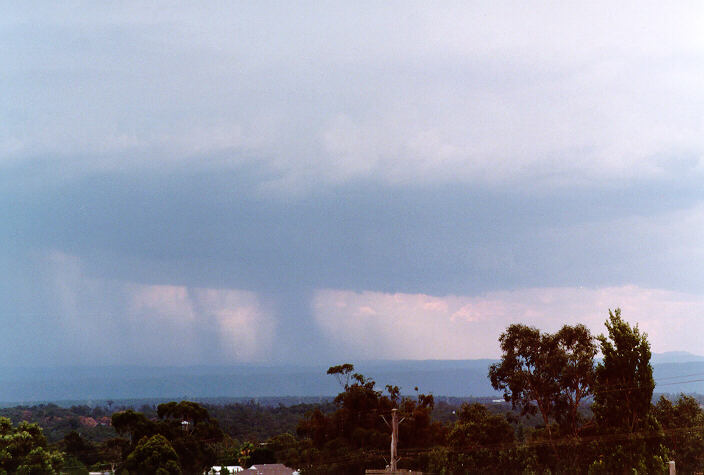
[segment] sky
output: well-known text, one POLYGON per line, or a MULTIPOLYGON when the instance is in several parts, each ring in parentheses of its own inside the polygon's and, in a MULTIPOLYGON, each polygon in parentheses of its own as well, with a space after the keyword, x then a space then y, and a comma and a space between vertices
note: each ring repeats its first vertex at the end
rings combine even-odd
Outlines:
POLYGON ((498 357, 498 336, 510 323, 524 323, 552 332, 564 324, 584 323, 598 335, 610 310, 620 307, 624 318, 646 332, 654 352, 682 350, 703 354, 704 290, 704 7, 700 2, 366 2, 27 2, 2 5, 0 30, 0 365, 197 365, 255 363, 336 363, 369 359, 453 359, 498 357))

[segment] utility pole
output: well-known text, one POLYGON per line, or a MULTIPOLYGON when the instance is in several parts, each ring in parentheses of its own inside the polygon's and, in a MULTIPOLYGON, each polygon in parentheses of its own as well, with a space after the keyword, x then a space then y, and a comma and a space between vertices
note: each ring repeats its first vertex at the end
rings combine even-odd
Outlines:
POLYGON ((397 453, 398 431, 399 422, 398 419, 398 409, 394 408, 392 411, 392 427, 391 448, 390 467, 392 472, 396 472, 397 468, 397 453))

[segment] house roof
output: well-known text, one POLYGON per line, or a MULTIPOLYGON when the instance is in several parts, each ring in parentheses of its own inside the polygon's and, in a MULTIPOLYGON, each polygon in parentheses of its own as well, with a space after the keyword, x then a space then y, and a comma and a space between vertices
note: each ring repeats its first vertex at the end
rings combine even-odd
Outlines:
POLYGON ((289 468, 282 464, 259 464, 251 467, 239 473, 242 475, 292 475, 297 472, 293 469, 289 468))

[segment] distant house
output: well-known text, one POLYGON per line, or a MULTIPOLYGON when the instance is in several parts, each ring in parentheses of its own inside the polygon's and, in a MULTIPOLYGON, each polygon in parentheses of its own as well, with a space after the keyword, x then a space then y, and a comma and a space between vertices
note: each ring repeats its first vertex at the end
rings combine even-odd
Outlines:
MULTIPOLYGON (((236 473, 239 475, 300 475, 298 471, 290 468, 282 464, 257 464, 259 465, 254 465, 247 469, 244 469, 240 466, 226 466, 228 472, 232 474, 236 473)), ((222 466, 213 466, 207 473, 207 475, 219 475, 222 469, 222 466)))
POLYGON ((253 466, 241 472, 241 475, 298 475, 299 472, 286 466, 282 464, 262 464, 253 466))
MULTIPOLYGON (((240 466, 225 466, 229 474, 233 474, 238 473, 244 471, 244 468, 240 466)), ((207 475, 219 475, 221 472, 223 467, 221 466, 213 466, 207 473, 207 475)))

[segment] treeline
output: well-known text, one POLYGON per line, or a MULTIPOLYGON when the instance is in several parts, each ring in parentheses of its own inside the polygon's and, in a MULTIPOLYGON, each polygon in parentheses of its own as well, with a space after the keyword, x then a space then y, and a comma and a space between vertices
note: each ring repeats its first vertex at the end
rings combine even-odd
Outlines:
MULTIPOLYGON (((59 442, 68 434, 75 431, 88 441, 98 443, 117 436, 109 421, 112 413, 133 409, 143 413, 148 418, 156 418, 158 404, 141 402, 133 406, 111 401, 105 405, 89 406, 84 404, 63 407, 53 403, 0 408, 0 417, 6 417, 15 425, 23 422, 36 423, 43 429, 43 433, 49 444, 59 442)), ((292 403, 299 398, 278 398, 284 401, 274 405, 268 401, 262 402, 252 399, 246 402, 200 403, 220 425, 224 433, 236 440, 257 443, 265 442, 269 438, 282 433, 295 434, 300 420, 310 411, 317 408, 324 412, 333 412, 336 407, 332 399, 314 403, 292 403)), ((457 418, 456 413, 464 402, 478 402, 490 404, 492 397, 442 397, 435 405, 432 415, 433 419, 445 423, 454 422, 457 418)))
POLYGON ((50 444, 58 442, 71 432, 75 431, 90 440, 101 441, 117 435, 110 425, 110 417, 113 411, 108 407, 90 407, 86 405, 74 406, 67 408, 61 407, 55 404, 42 404, 33 406, 18 406, 0 409, 0 417, 6 417, 14 424, 19 424, 20 422, 35 423, 43 429, 43 434, 50 444))
POLYGON ((457 406, 416 390, 414 396, 404 396, 396 385, 379 388, 374 380, 356 372, 352 364, 333 366, 327 372, 340 383, 341 391, 331 403, 265 407, 254 403, 211 406, 185 401, 143 406, 139 411, 123 408, 111 414, 109 426, 75 427, 71 417, 104 421, 109 410, 80 406, 64 409, 52 405, 2 410, 13 419, 0 418, 0 473, 87 473, 87 469, 116 469, 118 473, 201 473, 213 465, 248 465, 279 462, 307 473, 361 474, 368 468, 384 468, 389 462, 391 410, 399 413, 398 467, 439 474, 500 473, 664 473, 667 461, 675 460, 679 473, 704 472, 704 414, 697 399, 682 395, 673 400, 662 397, 653 404, 654 384, 647 336, 621 318, 620 310, 609 312, 605 334, 594 337, 584 325, 565 326, 553 334, 520 324, 510 325, 500 337, 502 359, 488 369, 492 386, 503 393, 506 403, 495 404, 467 403, 457 406), (39 424, 52 436, 48 441, 39 424))
MULTIPOLYGON (((71 432, 75 432, 88 441, 98 443, 117 436, 111 425, 111 415, 115 412, 120 412, 133 408, 121 406, 98 406, 92 407, 85 405, 62 407, 55 404, 43 404, 32 406, 17 406, 0 409, 0 417, 6 417, 15 425, 21 422, 35 423, 43 429, 43 433, 50 444, 58 442, 71 432)), ((334 410, 333 401, 316 404, 304 404, 268 406, 252 400, 248 402, 221 405, 213 404, 201 404, 219 423, 224 433, 237 440, 258 443, 280 433, 295 433, 299 422, 305 414, 316 407, 326 412, 334 410)), ((152 420, 157 417, 157 405, 143 404, 136 410, 152 420)))

